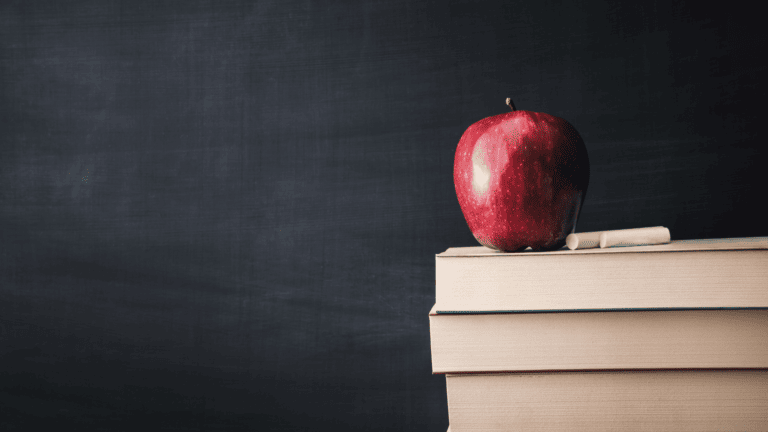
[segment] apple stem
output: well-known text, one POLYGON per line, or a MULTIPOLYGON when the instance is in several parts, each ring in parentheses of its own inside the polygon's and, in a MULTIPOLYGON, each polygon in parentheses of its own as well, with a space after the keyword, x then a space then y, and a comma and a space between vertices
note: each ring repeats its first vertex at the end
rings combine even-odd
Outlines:
POLYGON ((506 98, 506 105, 508 105, 511 109, 513 111, 517 110, 516 109, 511 99, 512 98, 506 98))

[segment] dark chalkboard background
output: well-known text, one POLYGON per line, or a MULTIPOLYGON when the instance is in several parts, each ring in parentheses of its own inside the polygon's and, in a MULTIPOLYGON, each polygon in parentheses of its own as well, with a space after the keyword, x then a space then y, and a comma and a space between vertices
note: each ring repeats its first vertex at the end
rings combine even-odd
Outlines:
POLYGON ((416 2, 408 1, 50 1, 2 1, 0 12, 0 430, 78 427, 82 430, 297 430, 444 431, 448 424, 444 377, 431 375, 427 313, 434 301, 434 255, 449 247, 476 245, 458 207, 452 181, 453 154, 462 132, 477 119, 507 111, 503 100, 510 95, 518 107, 565 117, 581 132, 590 154, 593 175, 578 230, 587 231, 665 225, 675 239, 764 236, 766 187, 766 34, 762 15, 734 6, 708 8, 705 3, 575 1, 416 2))

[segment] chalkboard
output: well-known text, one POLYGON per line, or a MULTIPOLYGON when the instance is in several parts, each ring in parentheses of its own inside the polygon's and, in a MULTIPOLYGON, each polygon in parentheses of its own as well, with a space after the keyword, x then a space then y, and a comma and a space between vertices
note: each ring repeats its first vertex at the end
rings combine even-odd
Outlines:
POLYGON ((443 431, 449 426, 444 377, 431 375, 427 313, 434 302, 434 255, 450 247, 476 245, 458 206, 452 181, 453 155, 462 132, 473 122, 508 110, 504 99, 511 96, 519 109, 545 112, 568 119, 584 137, 593 171, 578 231, 664 225, 675 239, 764 236, 765 164, 766 37, 759 14, 697 2, 611 2, 403 1, 40 1, 2 1, 0 20, 0 429, 11 431, 77 427, 81 430, 292 430, 443 431))

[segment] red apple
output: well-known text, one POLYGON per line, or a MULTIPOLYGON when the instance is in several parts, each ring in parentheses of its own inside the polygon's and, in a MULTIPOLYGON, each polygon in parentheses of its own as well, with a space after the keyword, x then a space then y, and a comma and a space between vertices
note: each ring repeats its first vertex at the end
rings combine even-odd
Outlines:
POLYGON ((505 252, 519 251, 530 247, 534 250, 554 250, 564 246, 567 235, 574 231, 578 215, 585 196, 589 180, 589 162, 585 144, 575 128, 565 120, 548 114, 515 109, 508 98, 507 103, 513 111, 483 119, 471 125, 462 136, 456 150, 454 166, 454 182, 459 204, 470 229, 477 241, 485 246, 505 252))

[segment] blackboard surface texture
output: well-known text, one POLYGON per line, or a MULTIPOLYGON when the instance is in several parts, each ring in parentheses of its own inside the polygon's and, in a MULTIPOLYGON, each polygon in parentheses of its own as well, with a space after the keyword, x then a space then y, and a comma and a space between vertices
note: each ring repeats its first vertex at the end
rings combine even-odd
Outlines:
POLYGON ((477 120, 509 110, 504 101, 510 96, 518 109, 544 112, 567 119, 582 134, 593 170, 577 230, 585 232, 655 226, 669 227, 673 240, 765 236, 765 208, 766 37, 761 16, 730 4, 726 9, 699 2, 517 1, 247 1, 9 0, 0 2, 0 430, 197 431, 445 431, 448 425, 445 377, 431 374, 428 312, 435 302, 435 255, 451 247, 476 246, 459 207, 453 185, 453 155, 463 131, 477 120))

